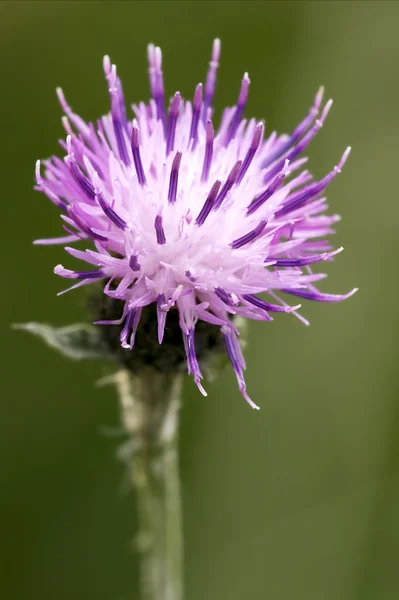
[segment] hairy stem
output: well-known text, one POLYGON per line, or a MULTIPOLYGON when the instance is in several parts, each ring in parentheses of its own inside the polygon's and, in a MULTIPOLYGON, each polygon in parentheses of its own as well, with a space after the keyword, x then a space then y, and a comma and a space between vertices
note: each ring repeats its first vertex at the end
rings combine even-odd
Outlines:
POLYGON ((141 586, 141 600, 182 600, 182 517, 178 460, 178 418, 182 380, 180 375, 160 373, 148 370, 135 377, 126 371, 120 371, 115 378, 118 388, 121 403, 124 426, 132 436, 133 450, 131 461, 131 479, 137 500, 139 530, 137 540, 137 546, 140 554, 141 586))

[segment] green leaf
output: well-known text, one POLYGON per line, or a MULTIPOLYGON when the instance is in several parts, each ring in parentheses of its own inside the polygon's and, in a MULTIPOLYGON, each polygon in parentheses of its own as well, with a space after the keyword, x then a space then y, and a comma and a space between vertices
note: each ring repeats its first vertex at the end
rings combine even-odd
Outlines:
POLYGON ((33 322, 18 324, 13 325, 13 329, 27 331, 39 337, 62 354, 74 360, 93 359, 111 359, 112 357, 109 351, 102 340, 99 330, 90 324, 84 323, 79 323, 62 327, 55 327, 46 324, 33 322))

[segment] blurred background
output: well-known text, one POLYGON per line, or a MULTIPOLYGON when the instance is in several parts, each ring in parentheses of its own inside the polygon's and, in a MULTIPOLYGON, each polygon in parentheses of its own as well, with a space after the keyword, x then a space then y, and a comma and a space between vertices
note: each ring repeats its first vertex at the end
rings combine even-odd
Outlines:
POLYGON ((218 117, 224 105, 235 103, 242 74, 248 69, 252 84, 246 115, 266 118, 267 130, 291 131, 306 112, 320 83, 335 102, 326 124, 309 149, 310 167, 319 178, 333 167, 348 144, 354 148, 342 174, 328 189, 331 211, 343 215, 334 243, 346 249, 329 268, 323 291, 344 293, 356 285, 361 289, 355 297, 336 306, 303 302, 302 314, 312 321, 309 329, 288 315, 250 329, 247 378, 249 391, 262 410, 253 412, 240 396, 232 370, 226 369, 202 398, 191 379, 186 380, 181 433, 181 464, 184 510, 186 600, 378 600, 399 598, 399 381, 397 351, 399 324, 397 317, 399 202, 397 195, 399 105, 399 4, 395 2, 246 2, 95 2, 0 2, 2 218, 3 293, 1 297, 2 361, 0 417, 1 529, 0 589, 4 598, 19 600, 125 600, 138 597, 136 557, 130 551, 136 525, 132 495, 126 490, 124 466, 115 456, 122 439, 103 434, 120 423, 116 393, 112 388, 95 389, 94 382, 108 370, 102 363, 71 363, 28 335, 10 330, 10 323, 35 320, 61 325, 85 318, 80 291, 56 298, 64 283, 53 275, 53 266, 66 258, 61 247, 32 247, 32 239, 61 235, 59 212, 47 199, 32 190, 35 160, 60 152, 56 140, 64 135, 54 87, 61 85, 75 111, 90 121, 108 111, 108 96, 102 72, 102 57, 107 52, 117 65, 129 103, 148 98, 146 44, 152 40, 163 48, 167 97, 179 89, 188 98, 206 73, 213 37, 223 40, 216 103, 218 117))

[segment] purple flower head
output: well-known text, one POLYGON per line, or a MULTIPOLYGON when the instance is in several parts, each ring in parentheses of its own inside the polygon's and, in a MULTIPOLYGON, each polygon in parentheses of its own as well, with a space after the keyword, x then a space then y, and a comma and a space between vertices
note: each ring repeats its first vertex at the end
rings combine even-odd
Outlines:
POLYGON ((61 90, 57 91, 64 112, 63 123, 67 134, 64 160, 54 157, 45 162, 45 175, 41 175, 40 160, 36 167, 37 188, 61 209, 65 237, 37 241, 41 244, 68 244, 85 239, 92 246, 84 251, 65 245, 66 252, 92 266, 76 272, 57 265, 54 273, 76 282, 70 289, 102 280, 105 294, 123 302, 120 340, 122 347, 132 350, 143 307, 154 303, 158 321, 158 342, 162 343, 169 310, 178 311, 188 368, 201 392, 205 394, 195 346, 196 323, 200 320, 219 326, 242 393, 252 407, 258 408, 247 395, 243 372, 245 368, 233 315, 269 322, 275 312, 291 313, 307 323, 297 312, 300 305, 290 306, 281 298, 280 293, 323 302, 340 301, 352 295, 355 289, 345 295, 323 294, 314 285, 326 275, 312 272, 312 264, 330 260, 343 249, 332 250, 324 239, 339 217, 325 214, 327 207, 324 191, 341 170, 349 154, 349 147, 331 172, 316 182, 307 170, 300 170, 307 159, 299 157, 322 126, 332 103, 331 99, 322 107, 322 89, 318 92, 309 113, 290 135, 264 135, 264 122, 243 119, 250 83, 248 75, 244 73, 236 105, 225 109, 218 129, 212 122, 212 107, 220 50, 220 40, 215 40, 205 86, 197 84, 192 102, 183 100, 178 92, 165 104, 161 50, 150 44, 148 51, 151 98, 148 104, 133 105, 134 119, 128 118, 121 82, 108 56, 104 57, 104 70, 110 96, 111 112, 95 123, 86 123, 72 111, 61 90))

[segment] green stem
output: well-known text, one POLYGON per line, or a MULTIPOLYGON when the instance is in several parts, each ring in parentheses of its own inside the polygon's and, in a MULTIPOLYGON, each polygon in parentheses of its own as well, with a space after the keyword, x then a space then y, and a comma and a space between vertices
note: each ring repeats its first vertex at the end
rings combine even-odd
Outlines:
POLYGON ((178 415, 180 406, 181 384, 181 376, 160 373, 148 370, 136 377, 125 371, 120 371, 115 378, 118 388, 122 409, 124 425, 131 435, 134 446, 131 467, 131 478, 137 499, 139 531, 137 546, 140 554, 141 586, 141 600, 182 600, 182 517, 178 460, 178 415))

